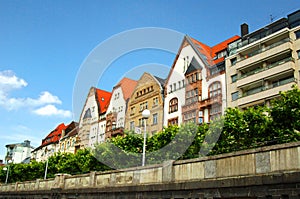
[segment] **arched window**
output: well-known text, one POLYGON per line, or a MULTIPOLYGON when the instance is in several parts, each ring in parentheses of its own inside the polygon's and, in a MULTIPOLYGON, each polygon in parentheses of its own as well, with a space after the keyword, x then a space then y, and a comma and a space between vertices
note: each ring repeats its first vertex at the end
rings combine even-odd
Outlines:
POLYGON ((178 99, 176 98, 172 98, 169 103, 169 113, 172 113, 177 111, 178 109, 178 99))
POLYGON ((209 87, 209 94, 210 98, 216 97, 222 94, 221 87, 221 83, 219 82, 213 82, 209 87))

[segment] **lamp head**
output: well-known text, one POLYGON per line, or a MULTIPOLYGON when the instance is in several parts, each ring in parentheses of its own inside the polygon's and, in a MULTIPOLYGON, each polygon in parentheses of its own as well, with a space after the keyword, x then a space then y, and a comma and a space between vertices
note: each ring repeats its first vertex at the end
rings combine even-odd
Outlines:
POLYGON ((147 119, 147 117, 148 119, 150 115, 150 111, 148 109, 144 109, 146 110, 143 110, 142 114, 143 118, 147 119))

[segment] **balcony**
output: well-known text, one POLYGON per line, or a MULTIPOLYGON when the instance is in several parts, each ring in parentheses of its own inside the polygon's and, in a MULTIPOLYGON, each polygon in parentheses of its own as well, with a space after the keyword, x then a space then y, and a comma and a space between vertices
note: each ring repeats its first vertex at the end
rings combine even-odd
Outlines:
POLYGON ((269 65, 265 68, 259 68, 242 75, 237 81, 237 87, 239 88, 251 83, 254 82, 258 81, 277 74, 281 74, 285 72, 293 69, 294 70, 295 68, 294 61, 295 60, 291 57, 284 59, 269 65))
POLYGON ((250 65, 258 60, 262 60, 268 57, 276 56, 279 52, 285 52, 291 50, 292 50, 292 44, 289 37, 278 42, 272 44, 264 48, 261 48, 257 50, 247 54, 242 57, 238 60, 236 64, 236 68, 237 70, 245 67, 246 66, 250 65))
POLYGON ((201 109, 203 107, 207 107, 212 105, 213 104, 218 103, 222 103, 222 95, 218 95, 213 97, 205 99, 204 98, 201 102, 200 100, 200 105, 201 109))
POLYGON ((111 136, 114 137, 118 135, 123 135, 124 129, 123 127, 118 127, 120 128, 115 128, 110 131, 111 136))
POLYGON ((238 106, 241 106, 246 104, 264 99, 272 98, 273 97, 278 95, 280 91, 283 91, 290 90, 293 84, 294 85, 296 83, 296 79, 293 77, 294 78, 290 78, 271 84, 273 85, 259 87, 255 89, 253 89, 242 94, 244 95, 238 99, 238 106))

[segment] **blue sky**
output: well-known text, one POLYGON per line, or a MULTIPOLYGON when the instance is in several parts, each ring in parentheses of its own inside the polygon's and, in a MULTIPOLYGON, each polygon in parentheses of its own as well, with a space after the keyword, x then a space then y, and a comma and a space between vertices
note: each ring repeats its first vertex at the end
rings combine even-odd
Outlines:
MULTIPOLYGON (((244 0, 224 1, 187 0, 183 1, 175 0, 130 1, 126 0, 113 1, 43 0, 0 0, 0 123, 0 159, 4 159, 6 144, 22 142, 26 139, 30 139, 36 148, 46 135, 61 122, 68 123, 73 120, 72 113, 73 88, 79 70, 92 50, 102 42, 121 32, 136 28, 153 27, 168 28, 191 36, 208 45, 214 45, 234 35, 240 35, 240 24, 247 22, 251 32, 269 23, 271 14, 276 20, 300 8, 300 0, 256 0, 248 1, 244 0)), ((112 63, 116 68, 109 70, 104 75, 97 85, 91 85, 110 91, 120 78, 124 75, 124 71, 116 69, 124 66, 129 72, 129 77, 139 79, 139 73, 132 72, 132 68, 149 63, 158 63, 169 67, 175 58, 174 54, 157 50, 148 49, 127 54, 112 63)), ((167 75, 165 67, 162 72, 156 68, 154 72, 163 77, 167 75)), ((87 97, 83 95, 82 102, 87 97)))

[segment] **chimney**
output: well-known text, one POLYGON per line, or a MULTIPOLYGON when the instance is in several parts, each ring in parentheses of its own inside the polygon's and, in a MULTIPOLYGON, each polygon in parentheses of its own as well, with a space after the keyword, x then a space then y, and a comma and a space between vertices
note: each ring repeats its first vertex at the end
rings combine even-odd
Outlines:
POLYGON ((249 29, 248 24, 244 23, 241 25, 241 37, 242 37, 248 34, 249 33, 249 29))
POLYGON ((63 129, 62 132, 61 137, 62 139, 65 135, 65 130, 63 129))

